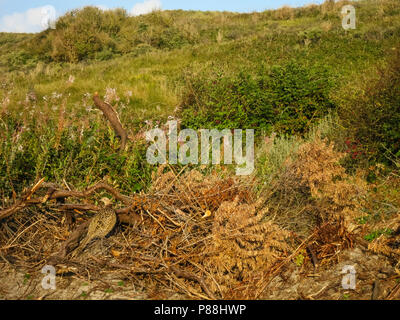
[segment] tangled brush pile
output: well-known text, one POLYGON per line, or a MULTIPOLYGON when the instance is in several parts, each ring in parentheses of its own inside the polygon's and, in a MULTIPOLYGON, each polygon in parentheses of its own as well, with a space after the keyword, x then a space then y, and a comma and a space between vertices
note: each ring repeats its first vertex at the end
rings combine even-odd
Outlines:
MULTIPOLYGON (((174 211, 189 218, 180 232, 174 234, 171 238, 171 243, 174 243, 173 249, 179 258, 191 256, 190 261, 180 262, 179 267, 183 270, 195 272, 197 276, 203 279, 205 284, 215 297, 250 299, 254 294, 254 288, 261 279, 265 278, 270 268, 286 256, 290 249, 286 241, 290 234, 271 222, 265 221, 267 209, 263 209, 254 201, 254 196, 249 187, 232 177, 224 178, 212 175, 206 177, 196 170, 189 171, 178 178, 172 170, 162 174, 165 167, 161 167, 153 184, 153 194, 164 201, 167 208, 179 208, 174 211)), ((172 219, 179 220, 175 214, 172 219)))
POLYGON ((250 203, 254 201, 253 195, 244 185, 239 183, 235 178, 231 177, 224 178, 215 174, 213 175, 205 176, 196 170, 187 171, 178 177, 171 169, 164 173, 165 169, 168 169, 166 165, 160 167, 153 182, 151 192, 158 197, 168 198, 170 203, 181 210, 197 211, 201 214, 207 211, 215 212, 224 201, 233 201, 235 197, 239 197, 239 203, 250 203))
MULTIPOLYGON (((40 253, 32 262, 47 263, 55 248, 74 239, 72 231, 84 225, 70 208, 96 211, 96 206, 88 203, 82 205, 62 204, 43 201, 49 197, 71 197, 89 200, 97 192, 103 189, 113 195, 127 207, 116 209, 120 222, 125 224, 116 235, 110 238, 107 253, 103 253, 90 264, 92 254, 88 254, 79 261, 71 260, 68 249, 62 256, 62 264, 78 266, 76 272, 84 276, 89 269, 92 276, 105 272, 104 268, 125 270, 128 278, 138 281, 157 294, 164 289, 183 292, 190 298, 231 299, 258 299, 269 280, 306 245, 311 241, 314 254, 318 260, 331 259, 339 248, 344 249, 352 247, 353 239, 347 230, 345 220, 349 223, 357 215, 361 204, 362 186, 351 180, 339 162, 343 155, 335 151, 333 147, 318 137, 302 144, 294 155, 285 162, 282 172, 257 200, 253 180, 214 173, 206 176, 196 170, 186 170, 178 173, 168 166, 161 166, 154 176, 152 187, 146 194, 124 195, 104 183, 82 192, 50 189, 40 197, 29 201, 42 205, 42 210, 51 211, 52 206, 64 213, 70 222, 61 228, 57 223, 61 218, 54 213, 54 229, 45 234, 50 238, 59 235, 45 253, 37 248, 40 253), (294 221, 307 226, 308 234, 296 234, 297 230, 290 225, 294 221), (318 223, 310 226, 308 216, 315 217, 318 223), (284 216, 293 212, 294 216, 284 216)), ((30 261, 25 256, 23 240, 28 241, 36 235, 31 232, 41 233, 32 226, 23 231, 23 236, 4 237, 6 254, 24 256, 21 260, 30 261)), ((47 224, 48 215, 37 213, 41 228, 47 224)), ((0 228, 0 236, 8 230, 0 228)), ((28 216, 21 213, 24 223, 28 216)), ((40 240, 34 244, 40 246, 40 240)))

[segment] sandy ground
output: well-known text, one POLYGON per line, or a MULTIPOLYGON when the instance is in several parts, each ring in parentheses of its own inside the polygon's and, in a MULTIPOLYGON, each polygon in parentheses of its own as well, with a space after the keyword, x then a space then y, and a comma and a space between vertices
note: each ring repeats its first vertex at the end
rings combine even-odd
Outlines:
POLYGON ((105 275, 104 280, 90 280, 84 279, 74 276, 56 276, 56 290, 46 290, 42 288, 42 282, 45 275, 41 273, 26 273, 2 266, 2 272, 0 276, 0 299, 6 299, 41 300, 45 299, 56 300, 82 300, 86 299, 93 300, 107 300, 111 299, 124 300, 142 300, 148 297, 141 289, 126 281, 117 278, 112 275, 105 275))
MULTIPOLYGON (((357 248, 344 251, 338 255, 339 262, 335 265, 323 267, 314 271, 303 272, 294 265, 290 265, 285 271, 273 279, 266 292, 266 297, 279 300, 286 299, 333 300, 376 300, 389 299, 388 295, 395 289, 399 288, 399 276, 396 272, 392 261, 381 255, 375 255, 356 247, 357 248), (355 289, 345 290, 341 284, 344 276, 342 272, 345 266, 353 266, 356 272, 355 277, 355 289)), ((394 298, 400 300, 400 289, 398 293, 394 298)))

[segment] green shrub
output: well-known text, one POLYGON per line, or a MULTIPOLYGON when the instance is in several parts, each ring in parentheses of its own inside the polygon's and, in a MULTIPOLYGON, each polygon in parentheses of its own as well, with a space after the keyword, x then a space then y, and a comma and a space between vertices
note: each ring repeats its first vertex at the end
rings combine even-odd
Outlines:
POLYGON ((184 127, 199 128, 214 128, 221 129, 225 128, 262 129, 269 129, 272 123, 273 114, 266 91, 262 90, 262 84, 256 79, 250 75, 243 72, 233 77, 226 76, 221 73, 211 79, 206 76, 202 77, 193 76, 188 79, 187 86, 188 91, 184 99, 182 118, 184 127))
POLYGON ((49 56, 52 61, 62 61, 75 62, 83 60, 97 58, 95 53, 99 53, 103 58, 116 47, 116 38, 120 31, 123 24, 128 18, 126 11, 122 9, 108 10, 104 11, 95 7, 86 7, 82 9, 74 10, 69 12, 57 20, 55 30, 48 30, 39 34, 32 40, 30 44, 32 51, 39 55, 49 56))
POLYGON ((155 46, 161 49, 165 48, 170 49, 179 48, 183 46, 183 45, 187 43, 187 41, 184 37, 179 31, 178 29, 172 28, 168 28, 168 29, 163 31, 160 36, 160 37, 155 39, 155 46))
POLYGON ((112 51, 108 48, 106 48, 101 51, 96 53, 95 56, 96 60, 98 60, 102 61, 112 59, 114 55, 112 51))
POLYGON ((46 61, 69 62, 77 62, 85 60, 108 60, 119 54, 133 53, 138 45, 148 45, 158 49, 171 49, 178 48, 192 41, 189 34, 185 34, 173 19, 173 13, 155 12, 144 16, 132 17, 123 9, 108 10, 104 11, 96 7, 84 7, 86 8, 73 10, 58 19, 54 30, 50 29, 42 32, 34 36, 27 45, 29 52, 46 61))
POLYGON ((284 66, 274 66, 266 79, 265 86, 265 90, 270 91, 271 101, 276 117, 275 123, 277 131, 287 134, 305 134, 314 123, 336 107, 335 103, 330 97, 330 93, 334 86, 333 80, 327 68, 319 65, 314 65, 309 67, 299 65, 294 62, 291 62, 284 66))
POLYGON ((113 183, 121 189, 131 193, 145 189, 149 186, 153 169, 146 161, 146 146, 144 142, 137 142, 131 145, 129 152, 121 153, 117 152, 119 143, 113 134, 113 131, 109 132, 98 122, 93 123, 90 128, 82 131, 80 126, 73 125, 59 133, 56 128, 56 121, 50 120, 43 126, 42 119, 38 121, 33 120, 28 127, 23 126, 20 121, 11 116, 5 116, 0 123, 0 189, 5 197, 11 197, 13 190, 18 193, 24 188, 32 185, 36 179, 44 177, 48 181, 61 183, 64 179, 77 187, 90 185, 108 176, 113 177, 113 183))
POLYGON ((373 161, 381 161, 386 162, 391 158, 400 156, 400 51, 398 48, 387 66, 379 70, 378 77, 374 80, 369 79, 365 80, 361 91, 353 96, 348 97, 340 109, 340 115, 349 131, 353 134, 353 140, 363 149, 362 152, 369 159, 373 161))
POLYGON ((190 75, 185 78, 186 90, 181 107, 184 127, 199 128, 228 128, 257 129, 259 133, 263 131, 269 132, 274 125, 276 131, 283 134, 305 134, 312 124, 330 111, 335 108, 334 102, 330 99, 329 94, 333 84, 327 69, 320 66, 304 67, 291 62, 283 66, 273 66, 269 71, 265 71, 264 66, 260 67, 256 76, 244 71, 232 76, 226 76, 222 72, 211 78, 206 75, 190 75))
POLYGON ((321 30, 317 28, 313 29, 299 32, 299 34, 298 35, 300 39, 302 44, 306 44, 308 46, 309 44, 313 44, 318 42, 321 40, 322 32, 323 34, 322 30, 321 30))

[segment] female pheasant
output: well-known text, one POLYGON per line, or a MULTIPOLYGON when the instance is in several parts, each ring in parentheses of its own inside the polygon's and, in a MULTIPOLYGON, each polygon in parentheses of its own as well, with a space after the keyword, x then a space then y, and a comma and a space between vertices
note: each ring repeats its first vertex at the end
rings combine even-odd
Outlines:
POLYGON ((100 201, 104 202, 105 206, 90 222, 87 234, 85 238, 80 245, 80 246, 73 255, 74 257, 83 251, 87 245, 91 241, 96 238, 105 238, 114 228, 117 222, 117 217, 115 211, 111 207, 111 202, 108 198, 104 198, 100 201))

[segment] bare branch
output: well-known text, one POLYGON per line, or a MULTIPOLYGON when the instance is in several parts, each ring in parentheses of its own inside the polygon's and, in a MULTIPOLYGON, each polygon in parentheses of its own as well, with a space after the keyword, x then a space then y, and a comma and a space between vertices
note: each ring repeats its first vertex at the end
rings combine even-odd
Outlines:
POLYGON ((93 98, 95 104, 103 113, 106 118, 111 124, 113 128, 116 133, 121 139, 121 143, 120 150, 125 150, 127 139, 128 136, 126 131, 123 127, 120 121, 117 113, 112 107, 112 106, 107 103, 106 103, 100 99, 97 92, 96 92, 93 98))
MULTIPOLYGON (((101 182, 84 191, 80 192, 76 191, 56 190, 52 184, 43 198, 31 198, 36 191, 45 186, 50 186, 47 184, 37 184, 27 192, 22 195, 20 200, 10 207, 2 210, 0 210, 0 220, 4 219, 28 207, 44 203, 50 200, 58 200, 72 197, 83 199, 88 198, 96 192, 100 190, 105 190, 114 196, 118 200, 119 200, 129 207, 117 210, 117 213, 125 215, 123 219, 129 223, 133 221, 132 218, 125 217, 133 210, 132 203, 134 202, 134 198, 122 194, 114 188, 106 183, 101 182)), ((79 204, 63 204, 58 207, 64 210, 72 210, 74 209, 86 211, 97 211, 100 209, 93 205, 87 204, 83 205, 79 204)))

